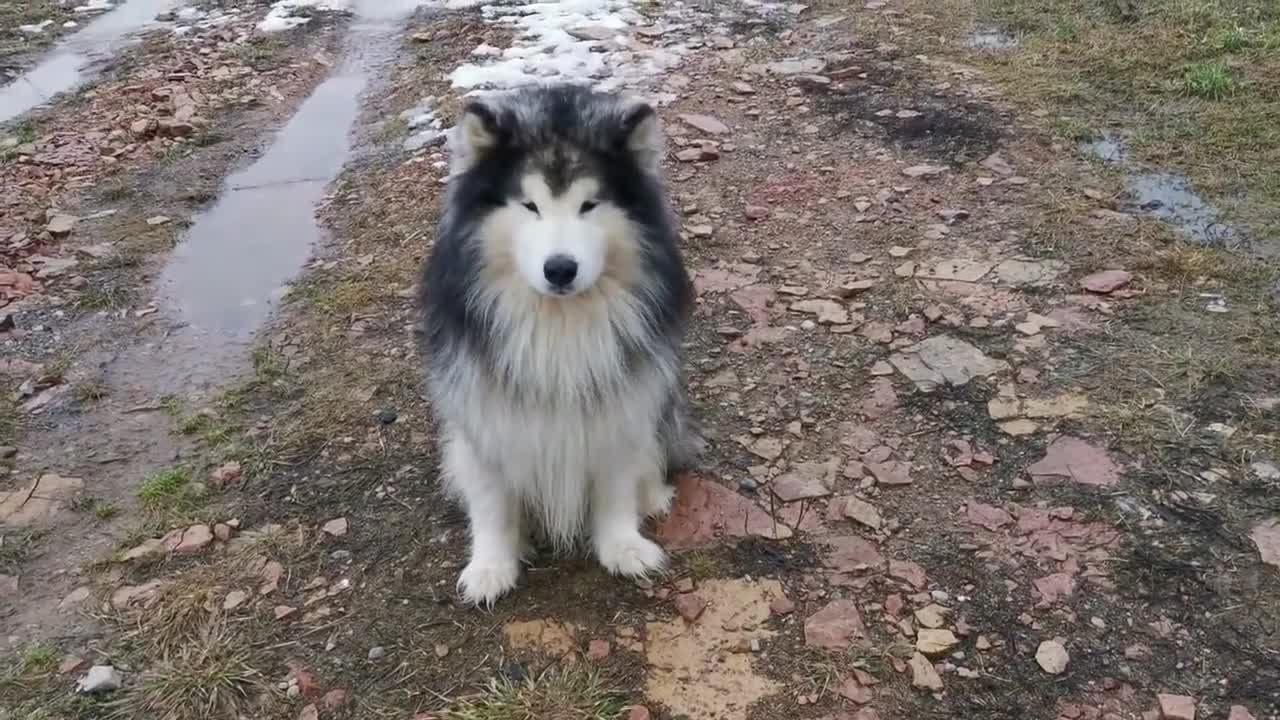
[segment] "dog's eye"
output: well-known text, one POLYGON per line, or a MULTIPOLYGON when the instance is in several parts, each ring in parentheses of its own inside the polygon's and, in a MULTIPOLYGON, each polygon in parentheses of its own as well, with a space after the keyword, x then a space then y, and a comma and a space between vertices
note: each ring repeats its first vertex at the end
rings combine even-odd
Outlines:
POLYGON ((522 203, 525 208, 534 213, 538 215, 539 211, 538 206, 532 201, 522 203))
POLYGON ((598 203, 594 201, 586 201, 581 205, 580 212, 581 214, 585 214, 591 211, 597 207, 598 203))

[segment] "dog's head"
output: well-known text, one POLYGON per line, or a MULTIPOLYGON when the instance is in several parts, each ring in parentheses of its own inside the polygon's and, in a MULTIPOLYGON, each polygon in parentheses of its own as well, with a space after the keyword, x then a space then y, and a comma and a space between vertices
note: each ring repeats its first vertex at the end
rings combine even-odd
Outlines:
POLYGON ((514 273, 538 294, 556 297, 570 297, 595 288, 604 276, 626 283, 623 277, 634 265, 642 239, 637 223, 665 207, 654 191, 662 153, 662 139, 656 115, 650 105, 572 85, 532 87, 471 102, 450 138, 456 201, 476 224, 475 237, 481 242, 490 271, 514 273))

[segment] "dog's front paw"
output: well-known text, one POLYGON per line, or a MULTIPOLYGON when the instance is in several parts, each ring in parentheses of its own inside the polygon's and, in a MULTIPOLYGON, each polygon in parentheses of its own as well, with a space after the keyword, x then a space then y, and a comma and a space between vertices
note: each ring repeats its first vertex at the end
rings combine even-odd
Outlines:
POLYGON ((514 588, 519 576, 519 562, 484 562, 473 559, 461 573, 457 585, 459 591, 466 602, 478 606, 492 607, 499 598, 514 588))
POLYGON ((665 568, 667 560, 665 551, 655 543, 637 534, 607 539, 597 543, 597 556, 603 567, 611 573, 633 577, 642 577, 661 572, 665 568))

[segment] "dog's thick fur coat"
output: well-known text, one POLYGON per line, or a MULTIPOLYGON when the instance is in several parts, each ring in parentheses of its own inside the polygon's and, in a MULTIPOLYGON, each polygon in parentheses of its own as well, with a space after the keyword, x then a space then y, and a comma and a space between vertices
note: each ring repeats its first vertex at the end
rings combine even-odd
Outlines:
POLYGON ((656 571, 666 563, 663 550, 640 533, 644 517, 666 512, 673 497, 667 474, 694 462, 703 444, 689 417, 682 381, 680 342, 693 298, 659 171, 663 148, 656 115, 650 106, 577 86, 533 87, 472 102, 451 137, 453 169, 445 210, 421 285, 430 396, 440 427, 445 483, 467 509, 472 537, 471 557, 458 582, 466 600, 488 605, 515 586, 531 532, 539 529, 561 548, 588 534, 597 558, 610 572, 636 576, 656 571))

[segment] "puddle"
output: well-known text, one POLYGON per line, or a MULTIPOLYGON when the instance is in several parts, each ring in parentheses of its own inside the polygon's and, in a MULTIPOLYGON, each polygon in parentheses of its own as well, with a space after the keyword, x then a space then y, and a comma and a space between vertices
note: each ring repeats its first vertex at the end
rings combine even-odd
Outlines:
MULTIPOLYGON (((1251 249, 1248 240, 1235 228, 1221 220, 1219 209, 1195 191, 1187 177, 1173 173, 1149 171, 1131 158, 1122 139, 1114 136, 1104 136, 1099 139, 1082 144, 1081 149, 1084 153, 1123 168, 1126 172, 1124 183, 1129 198, 1128 209, 1142 211, 1166 221, 1195 242, 1236 251, 1251 249)), ((1280 247, 1261 254, 1273 255, 1280 252, 1280 247)))
POLYGON ((157 14, 167 11, 178 4, 178 0, 127 0, 109 11, 91 20, 81 29, 63 40, 31 70, 23 73, 0 89, 0 123, 9 121, 47 102, 59 94, 75 88, 93 76, 93 65, 109 58, 130 35, 153 22, 157 14))
POLYGON ((228 177, 214 206, 197 216, 172 253, 157 283, 157 305, 173 313, 175 326, 159 344, 113 363, 114 380, 147 387, 153 394, 197 392, 213 387, 244 367, 253 337, 285 294, 289 283, 298 273, 323 235, 315 216, 318 205, 352 153, 351 135, 361 108, 361 98, 380 69, 394 60, 402 22, 412 9, 409 3, 397 3, 395 8, 371 0, 355 9, 356 17, 347 39, 345 57, 335 72, 312 92, 274 139, 266 152, 249 166, 228 177))
POLYGON ((988 50, 1005 50, 1017 47, 1021 43, 1017 37, 996 26, 978 26, 967 37, 965 43, 969 48, 988 50))

